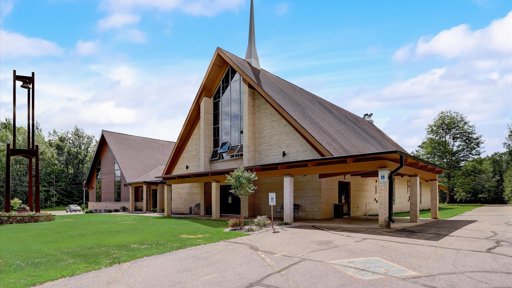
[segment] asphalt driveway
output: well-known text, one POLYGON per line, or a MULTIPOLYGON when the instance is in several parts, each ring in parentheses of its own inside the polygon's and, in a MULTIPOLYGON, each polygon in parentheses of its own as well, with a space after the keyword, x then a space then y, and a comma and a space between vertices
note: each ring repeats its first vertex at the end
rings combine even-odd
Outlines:
POLYGON ((283 228, 276 234, 268 231, 227 241, 196 247, 142 259, 100 270, 48 283, 40 287, 465 287, 512 287, 512 206, 484 206, 449 220, 431 222, 400 230, 383 231, 376 229, 344 229, 337 227, 320 227, 313 225, 304 225, 293 228, 283 228))

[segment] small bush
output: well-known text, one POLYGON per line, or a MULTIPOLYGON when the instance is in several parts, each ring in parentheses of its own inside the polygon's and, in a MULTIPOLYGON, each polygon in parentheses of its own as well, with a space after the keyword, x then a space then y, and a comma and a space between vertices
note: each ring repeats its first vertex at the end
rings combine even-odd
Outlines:
POLYGON ((265 215, 261 216, 257 216, 252 222, 253 225, 258 227, 260 228, 264 228, 270 225, 270 219, 265 215))
POLYGON ((15 198, 11 200, 11 206, 12 210, 16 210, 15 211, 22 205, 22 201, 20 199, 16 198, 15 198))
POLYGON ((119 210, 121 209, 113 209, 113 212, 117 212, 116 213, 121 211, 119 210))
POLYGON ((112 209, 108 209, 107 208, 106 213, 111 213, 114 211, 112 209))
POLYGON ((33 223, 53 221, 55 220, 55 216, 49 213, 34 213, 24 214, 18 215, 20 214, 4 213, 0 213, 0 225, 5 224, 12 224, 33 223))
POLYGON ((150 211, 150 212, 155 213, 159 212, 158 211, 158 209, 156 208, 152 208, 150 211))
POLYGON ((87 214, 92 214, 95 212, 93 210, 89 209, 87 209, 87 211, 86 209, 84 213, 87 214))
POLYGON ((244 226, 243 220, 240 218, 232 218, 228 220, 228 227, 231 228, 236 228, 244 226))
POLYGON ((120 207, 121 212, 127 212, 129 209, 127 207, 123 206, 120 207))

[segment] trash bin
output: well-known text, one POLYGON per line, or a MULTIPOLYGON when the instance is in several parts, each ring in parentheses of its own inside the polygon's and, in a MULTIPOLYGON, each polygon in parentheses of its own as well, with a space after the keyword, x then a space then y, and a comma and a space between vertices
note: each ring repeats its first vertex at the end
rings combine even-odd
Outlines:
POLYGON ((343 217, 343 204, 339 203, 335 203, 333 206, 334 212, 334 218, 337 219, 342 219, 343 217))

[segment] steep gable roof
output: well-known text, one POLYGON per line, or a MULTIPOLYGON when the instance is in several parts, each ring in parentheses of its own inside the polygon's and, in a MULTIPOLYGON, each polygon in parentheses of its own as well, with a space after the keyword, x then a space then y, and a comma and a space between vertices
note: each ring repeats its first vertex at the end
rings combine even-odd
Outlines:
POLYGON ((199 119, 200 104, 203 97, 211 97, 227 66, 231 65, 251 87, 258 91, 263 97, 322 157, 353 155, 394 151, 407 152, 399 145, 372 123, 289 82, 263 69, 255 68, 248 62, 221 48, 217 48, 193 103, 173 151, 170 156, 163 174, 170 174, 174 168, 199 119))
POLYGON ((254 68, 246 61, 226 51, 222 51, 237 67, 235 68, 258 85, 269 96, 318 141, 324 147, 334 156, 352 155, 391 151, 399 151, 406 152, 403 148, 372 123, 346 110, 283 79, 263 69, 254 68))
POLYGON ((154 181, 156 176, 160 176, 170 153, 174 146, 174 142, 155 139, 125 134, 103 130, 98 146, 88 177, 88 184, 94 172, 95 163, 97 163, 101 149, 105 144, 108 145, 119 165, 123 175, 128 183, 148 181, 154 181))

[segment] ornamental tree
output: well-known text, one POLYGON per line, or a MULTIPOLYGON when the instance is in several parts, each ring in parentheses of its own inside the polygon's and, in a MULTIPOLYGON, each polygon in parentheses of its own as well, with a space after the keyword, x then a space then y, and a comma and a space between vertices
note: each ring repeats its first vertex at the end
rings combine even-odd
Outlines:
MULTIPOLYGON (((226 183, 231 186, 230 192, 239 197, 242 201, 247 200, 249 196, 253 193, 257 187, 252 183, 258 179, 256 173, 246 170, 241 166, 227 175, 226 183)), ((240 216, 242 225, 243 225, 244 221, 243 213, 241 210, 240 216)))

